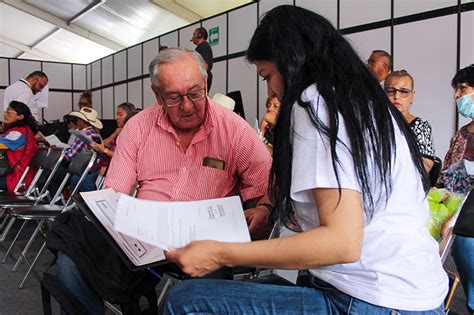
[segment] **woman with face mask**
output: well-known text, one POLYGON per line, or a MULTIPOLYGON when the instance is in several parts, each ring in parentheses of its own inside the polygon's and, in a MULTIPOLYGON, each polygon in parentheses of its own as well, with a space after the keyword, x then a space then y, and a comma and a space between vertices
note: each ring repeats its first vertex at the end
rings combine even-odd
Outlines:
MULTIPOLYGON (((459 113, 465 117, 473 120, 455 133, 451 140, 449 149, 444 160, 442 172, 438 181, 438 185, 463 193, 473 184, 474 176, 460 180, 453 180, 454 173, 447 171, 451 165, 461 160, 474 161, 474 64, 471 65, 458 71, 452 80, 451 84, 455 91, 454 97, 456 101, 456 105, 459 113)), ((474 238, 458 236, 456 236, 452 249, 452 253, 466 296, 466 304, 469 314, 474 314, 474 238)))
POLYGON ((462 160, 474 161, 474 74, 474 64, 458 71, 452 80, 451 84, 455 91, 454 97, 456 101, 456 105, 459 113, 467 118, 472 119, 470 123, 464 126, 455 133, 450 142, 450 146, 443 163, 443 167, 437 185, 439 187, 445 187, 453 191, 464 193, 468 188, 467 183, 472 182, 471 180, 467 181, 453 181, 452 174, 448 170, 453 164, 462 160))

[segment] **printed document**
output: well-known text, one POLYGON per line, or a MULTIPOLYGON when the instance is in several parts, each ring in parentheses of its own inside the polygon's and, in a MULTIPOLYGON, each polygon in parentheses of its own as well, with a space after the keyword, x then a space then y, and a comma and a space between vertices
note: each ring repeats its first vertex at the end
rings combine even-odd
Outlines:
POLYGON ((121 195, 117 207, 115 222, 115 229, 123 233, 147 243, 154 245, 166 250, 182 247, 195 240, 213 240, 227 242, 250 242, 250 237, 239 196, 216 199, 182 202, 166 202, 138 199, 125 195, 121 195))
POLYGON ((71 147, 67 144, 60 141, 58 137, 54 134, 50 134, 52 135, 46 136, 44 137, 47 142, 48 142, 50 146, 55 146, 59 148, 67 148, 71 147))
POLYGON ((214 240, 228 242, 250 242, 250 237, 239 196, 225 198, 185 202, 171 202, 153 201, 134 198, 127 195, 115 192, 111 189, 80 193, 91 210, 127 256, 136 266, 147 264, 165 259, 163 250, 167 250, 184 246, 195 240, 214 240))
POLYGON ((155 246, 150 245, 128 236, 120 233, 115 230, 114 226, 117 204, 118 200, 122 194, 116 192, 111 189, 102 190, 81 193, 81 195, 88 206, 107 231, 134 265, 137 266, 145 265, 166 259, 165 258, 163 250, 155 246))

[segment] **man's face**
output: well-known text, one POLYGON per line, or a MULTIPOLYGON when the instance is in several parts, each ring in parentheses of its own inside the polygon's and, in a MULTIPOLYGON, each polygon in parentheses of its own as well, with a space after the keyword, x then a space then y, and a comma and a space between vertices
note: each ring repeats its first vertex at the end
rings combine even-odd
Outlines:
POLYGON ((389 73, 389 69, 388 62, 387 58, 381 54, 377 53, 376 53, 371 54, 371 55, 367 61, 367 66, 373 75, 377 78, 379 82, 384 80, 388 74, 389 73))
POLYGON ((174 126, 177 132, 197 132, 205 117, 207 104, 206 91, 206 84, 200 73, 198 64, 190 55, 179 60, 169 63, 161 65, 159 69, 159 77, 160 87, 158 88, 152 85, 152 88, 159 104, 163 106, 171 122, 174 126), (195 99, 193 102, 189 97, 195 99))
POLYGON ((35 95, 39 92, 43 90, 43 89, 47 84, 49 79, 42 77, 35 76, 37 77, 33 77, 33 79, 32 83, 30 83, 33 94, 35 95))
POLYGON ((192 38, 192 42, 196 45, 200 44, 199 43, 198 32, 197 30, 194 30, 192 38))

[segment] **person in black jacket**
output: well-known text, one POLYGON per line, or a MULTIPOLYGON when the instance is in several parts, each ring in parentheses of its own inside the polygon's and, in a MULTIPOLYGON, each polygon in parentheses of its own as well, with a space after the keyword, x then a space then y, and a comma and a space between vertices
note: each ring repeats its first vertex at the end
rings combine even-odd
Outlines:
POLYGON ((193 31, 193 36, 191 40, 197 46, 195 50, 202 56, 205 62, 208 76, 207 81, 207 91, 209 91, 211 87, 212 81, 212 74, 211 72, 213 64, 213 53, 211 47, 207 41, 208 37, 207 31, 203 26, 198 28, 193 31))

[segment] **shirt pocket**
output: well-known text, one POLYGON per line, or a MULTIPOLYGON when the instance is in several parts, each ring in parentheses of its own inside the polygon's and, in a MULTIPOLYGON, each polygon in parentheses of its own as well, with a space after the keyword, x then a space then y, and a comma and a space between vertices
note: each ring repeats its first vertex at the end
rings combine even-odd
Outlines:
POLYGON ((221 198, 227 196, 233 189, 231 175, 227 171, 205 166, 197 167, 193 173, 192 171, 188 182, 190 186, 188 188, 193 198, 197 200, 217 198, 221 198))

